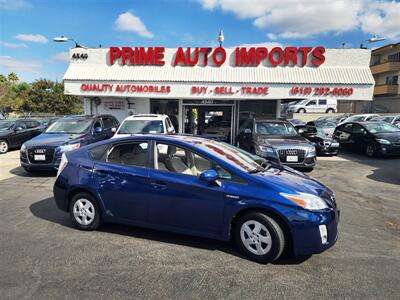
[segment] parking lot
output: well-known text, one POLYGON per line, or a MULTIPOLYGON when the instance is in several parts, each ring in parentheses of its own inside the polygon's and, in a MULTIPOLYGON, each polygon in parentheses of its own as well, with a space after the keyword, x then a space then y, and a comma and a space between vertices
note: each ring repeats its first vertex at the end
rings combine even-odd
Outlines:
POLYGON ((310 175, 334 190, 341 210, 340 236, 336 245, 326 252, 319 255, 290 259, 280 259, 276 263, 265 265, 254 263, 241 256, 231 244, 216 241, 118 225, 104 225, 100 231, 84 232, 74 229, 68 215, 57 209, 52 198, 52 186, 55 179, 54 174, 48 173, 29 175, 19 167, 19 151, 12 151, 0 157, 0 247, 1 251, 0 268, 0 293, 3 298, 131 298, 156 299, 163 298, 178 299, 255 298, 259 299, 280 298, 337 298, 398 299, 400 286, 400 159, 371 159, 357 154, 341 154, 337 157, 319 157, 315 170, 310 175))

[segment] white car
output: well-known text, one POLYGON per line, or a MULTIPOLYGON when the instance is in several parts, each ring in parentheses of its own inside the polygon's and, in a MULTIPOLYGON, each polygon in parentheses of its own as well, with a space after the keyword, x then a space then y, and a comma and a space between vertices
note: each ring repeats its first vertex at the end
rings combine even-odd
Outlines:
POLYGON ((137 115, 129 116, 123 121, 112 138, 116 138, 129 136, 135 134, 171 134, 175 133, 175 129, 170 119, 167 115, 155 114, 139 114, 137 115))
POLYGON ((340 125, 346 122, 362 122, 371 120, 373 118, 381 116, 377 114, 356 114, 358 115, 353 115, 349 116, 349 117, 338 124, 339 125, 340 125))
POLYGON ((287 111, 290 113, 335 113, 337 110, 337 99, 331 99, 327 98, 329 99, 305 99, 298 102, 293 105, 289 105, 287 111))

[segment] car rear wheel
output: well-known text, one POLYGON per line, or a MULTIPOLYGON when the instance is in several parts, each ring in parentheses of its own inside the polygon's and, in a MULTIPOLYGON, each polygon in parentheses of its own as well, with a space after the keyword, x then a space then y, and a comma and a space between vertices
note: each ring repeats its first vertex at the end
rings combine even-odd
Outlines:
POLYGON ((336 111, 334 109, 330 108, 326 110, 326 113, 333 113, 336 111))
POLYGON ((82 230, 94 230, 98 228, 101 224, 101 219, 99 207, 96 200, 88 193, 79 193, 72 198, 69 209, 71 219, 75 226, 82 230))
POLYGON ((9 146, 7 141, 5 140, 0 140, 0 154, 3 154, 8 152, 9 146))
POLYGON ((253 212, 240 217, 236 223, 234 230, 234 237, 238 247, 243 254, 255 261, 265 263, 275 261, 283 252, 285 244, 285 238, 283 230, 278 223, 272 218, 262 213, 257 212, 253 212))

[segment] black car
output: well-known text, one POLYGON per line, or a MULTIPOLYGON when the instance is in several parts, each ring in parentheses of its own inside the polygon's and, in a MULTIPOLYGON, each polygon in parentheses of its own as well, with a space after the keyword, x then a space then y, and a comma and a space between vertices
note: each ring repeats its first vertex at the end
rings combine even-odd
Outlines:
POLYGON ((356 151, 363 151, 367 156, 390 155, 400 155, 400 129, 392 125, 385 122, 380 122, 369 121, 365 122, 352 122, 341 124, 335 129, 333 137, 339 142, 341 148, 356 151))
POLYGON ((0 120, 0 154, 6 153, 9 149, 13 148, 17 148, 21 146, 25 142, 41 134, 42 130, 38 121, 30 119, 19 119, 15 120, 0 120))
POLYGON ((321 127, 317 127, 311 124, 305 125, 297 125, 295 126, 298 133, 308 140, 313 143, 316 149, 318 155, 337 155, 340 147, 339 143, 334 139, 327 134, 321 127))
POLYGON ((239 147, 251 153, 256 154, 271 161, 278 162, 292 167, 310 170, 314 169, 316 158, 316 150, 314 145, 299 134, 290 122, 281 120, 262 120, 248 119, 239 129, 239 133, 237 141, 239 147))
POLYGON ((119 123, 116 118, 110 115, 75 115, 73 116, 67 116, 59 119, 46 129, 42 134, 27 142, 21 147, 20 156, 20 161, 21 165, 26 171, 45 170, 54 170, 58 168, 61 160, 62 153, 76 149, 82 146, 106 139, 111 138, 114 134, 119 125, 119 123))

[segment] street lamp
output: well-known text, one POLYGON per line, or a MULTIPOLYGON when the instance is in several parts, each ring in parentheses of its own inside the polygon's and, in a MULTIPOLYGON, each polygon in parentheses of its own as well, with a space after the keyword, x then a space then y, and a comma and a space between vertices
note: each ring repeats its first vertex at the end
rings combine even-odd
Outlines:
POLYGON ((73 41, 75 43, 75 47, 78 48, 82 48, 82 46, 77 43, 74 39, 62 36, 58 37, 53 38, 53 41, 56 42, 64 42, 73 41))
POLYGON ((366 49, 368 48, 364 46, 364 43, 372 43, 379 42, 384 40, 386 39, 382 37, 378 37, 378 35, 374 35, 374 36, 368 39, 363 41, 360 45, 360 49, 366 49))
POLYGON ((222 46, 222 42, 223 44, 224 38, 223 31, 221 30, 218 37, 218 41, 221 48, 222 46))

